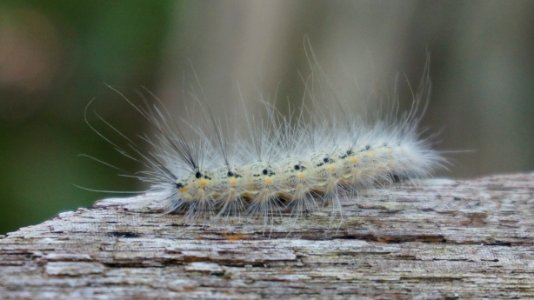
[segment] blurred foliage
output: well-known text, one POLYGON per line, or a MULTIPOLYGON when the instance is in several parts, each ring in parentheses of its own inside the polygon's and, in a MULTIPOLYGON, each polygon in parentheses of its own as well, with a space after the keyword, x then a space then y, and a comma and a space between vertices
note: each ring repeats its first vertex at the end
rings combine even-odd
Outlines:
POLYGON ((120 128, 126 132, 131 132, 143 126, 142 122, 123 122, 133 117, 121 112, 121 108, 117 106, 117 95, 107 88, 106 84, 119 88, 153 87, 158 73, 161 51, 169 25, 170 14, 175 8, 175 1, 140 1, 136 0, 112 1, 0 1, 0 167, 0 233, 11 231, 23 225, 37 223, 62 211, 90 205, 97 199, 105 196, 78 189, 75 185, 102 188, 120 187, 126 189, 135 189, 135 183, 122 181, 116 175, 117 171, 103 168, 97 163, 78 157, 81 152, 108 159, 110 146, 90 130, 83 120, 83 110, 94 96, 99 105, 99 112, 119 123, 128 124, 129 128, 120 128))

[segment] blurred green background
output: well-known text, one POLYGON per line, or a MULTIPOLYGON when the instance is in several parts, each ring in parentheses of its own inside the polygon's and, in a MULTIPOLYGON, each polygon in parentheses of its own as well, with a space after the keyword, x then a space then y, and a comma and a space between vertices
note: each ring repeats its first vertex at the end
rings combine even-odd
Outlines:
POLYGON ((298 71, 305 68, 303 38, 308 36, 334 87, 349 93, 353 87, 380 82, 382 87, 389 88, 396 73, 401 72, 413 82, 417 82, 423 67, 427 50, 431 53, 433 90, 431 103, 423 126, 440 131, 439 150, 474 150, 470 153, 450 155, 453 166, 439 176, 468 177, 507 172, 532 171, 534 163, 534 1, 244 1, 137 1, 12 1, 0 0, 0 234, 50 218, 60 212, 88 206, 109 194, 87 192, 75 184, 99 189, 139 190, 138 183, 116 176, 118 172, 78 156, 82 153, 92 155, 130 170, 136 170, 137 166, 115 152, 84 123, 83 112, 89 101, 96 98, 94 109, 120 127, 128 136, 140 133, 146 125, 133 111, 129 110, 107 84, 135 98, 135 91, 145 87, 177 110, 177 114, 183 113, 184 75, 194 67, 206 96, 215 107, 230 109, 225 99, 236 97, 235 88, 238 81, 245 99, 257 98, 257 90, 298 98, 303 91, 298 71))

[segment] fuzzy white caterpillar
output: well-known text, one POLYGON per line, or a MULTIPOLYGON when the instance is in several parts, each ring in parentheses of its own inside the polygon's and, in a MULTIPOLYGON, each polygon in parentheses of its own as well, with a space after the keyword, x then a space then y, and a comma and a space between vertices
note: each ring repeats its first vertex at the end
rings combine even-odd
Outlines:
POLYGON ((387 110, 368 120, 346 109, 339 100, 319 99, 310 88, 311 84, 305 79, 307 98, 301 108, 285 116, 270 104, 263 101, 264 112, 263 116, 245 112, 239 122, 246 122, 247 132, 224 130, 222 124, 228 125, 229 120, 218 120, 209 109, 202 107, 203 115, 198 125, 188 121, 177 120, 159 103, 142 107, 134 103, 118 92, 133 108, 153 126, 154 131, 151 136, 144 136, 140 139, 151 147, 151 151, 144 150, 135 142, 121 133, 105 120, 100 120, 129 144, 127 148, 122 148, 95 129, 98 134, 115 146, 117 150, 129 158, 142 162, 146 169, 135 176, 151 185, 150 191, 157 191, 158 199, 152 199, 166 212, 184 213, 192 224, 199 219, 212 220, 217 217, 236 216, 246 216, 269 222, 276 214, 289 213, 297 217, 326 204, 338 210, 340 199, 347 197, 354 198, 359 190, 393 183, 402 180, 410 180, 426 177, 445 162, 439 152, 432 149, 430 140, 422 136, 418 126, 427 106, 430 87, 427 64, 419 87, 413 95, 412 107, 406 112, 399 112, 398 101, 394 99, 389 102, 390 106, 387 110))

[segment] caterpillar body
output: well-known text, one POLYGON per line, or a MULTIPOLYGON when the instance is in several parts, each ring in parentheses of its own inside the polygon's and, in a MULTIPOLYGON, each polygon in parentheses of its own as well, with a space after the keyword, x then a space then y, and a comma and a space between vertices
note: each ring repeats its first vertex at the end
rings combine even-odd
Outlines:
POLYGON ((331 205, 334 210, 340 210, 340 199, 350 197, 354 199, 359 190, 389 185, 400 180, 411 180, 426 177, 446 162, 440 153, 432 148, 432 142, 417 128, 427 107, 430 88, 427 63, 420 85, 412 95, 412 105, 406 112, 399 111, 399 101, 394 98, 388 101, 389 109, 370 119, 354 114, 335 98, 321 99, 313 93, 310 82, 316 79, 311 76, 305 81, 305 98, 303 106, 285 116, 269 102, 262 102, 263 114, 255 115, 250 112, 244 112, 238 122, 245 122, 245 130, 232 130, 231 120, 218 120, 209 109, 201 105, 202 117, 197 119, 203 126, 173 117, 160 102, 143 106, 136 104, 115 89, 153 128, 151 135, 146 135, 139 139, 153 149, 148 151, 119 131, 107 121, 98 116, 105 125, 128 143, 128 147, 121 147, 88 122, 92 129, 127 157, 141 162, 146 169, 133 175, 150 184, 150 191, 157 191, 159 196, 156 200, 163 211, 184 214, 191 223, 201 220, 214 220, 221 217, 244 216, 269 222, 276 215, 286 213, 299 217, 324 205, 331 205))

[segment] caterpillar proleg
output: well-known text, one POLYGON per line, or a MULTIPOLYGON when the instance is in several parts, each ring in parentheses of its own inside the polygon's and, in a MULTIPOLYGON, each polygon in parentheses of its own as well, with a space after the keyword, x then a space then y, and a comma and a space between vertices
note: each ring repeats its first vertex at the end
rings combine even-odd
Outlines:
MULTIPOLYGON (((184 214, 190 224, 202 220, 223 220, 227 217, 236 216, 262 220, 267 223, 280 214, 289 214, 297 218, 322 206, 328 205, 338 212, 340 199, 357 199, 358 192, 364 189, 379 188, 403 180, 412 180, 427 177, 444 164, 445 160, 439 151, 433 150, 430 137, 418 128, 427 107, 430 90, 429 70, 427 61, 420 84, 412 94, 411 108, 401 111, 396 94, 381 103, 382 111, 375 113, 359 113, 350 109, 350 105, 323 92, 329 88, 316 84, 320 68, 316 68, 304 80, 304 93, 301 105, 284 114, 272 102, 261 100, 262 112, 248 112, 243 103, 235 109, 243 109, 238 118, 219 117, 199 100, 191 105, 200 108, 201 117, 190 121, 173 117, 161 102, 140 105, 115 90, 134 110, 152 126, 152 132, 136 140, 121 133, 113 124, 96 115, 107 128, 127 144, 125 148, 88 122, 89 126, 126 157, 141 162, 145 169, 133 175, 150 185, 149 191, 158 195, 150 205, 160 208, 162 212, 184 214), (237 121, 245 126, 233 126, 237 121)), ((158 100, 153 94, 145 90, 145 95, 158 100)))

